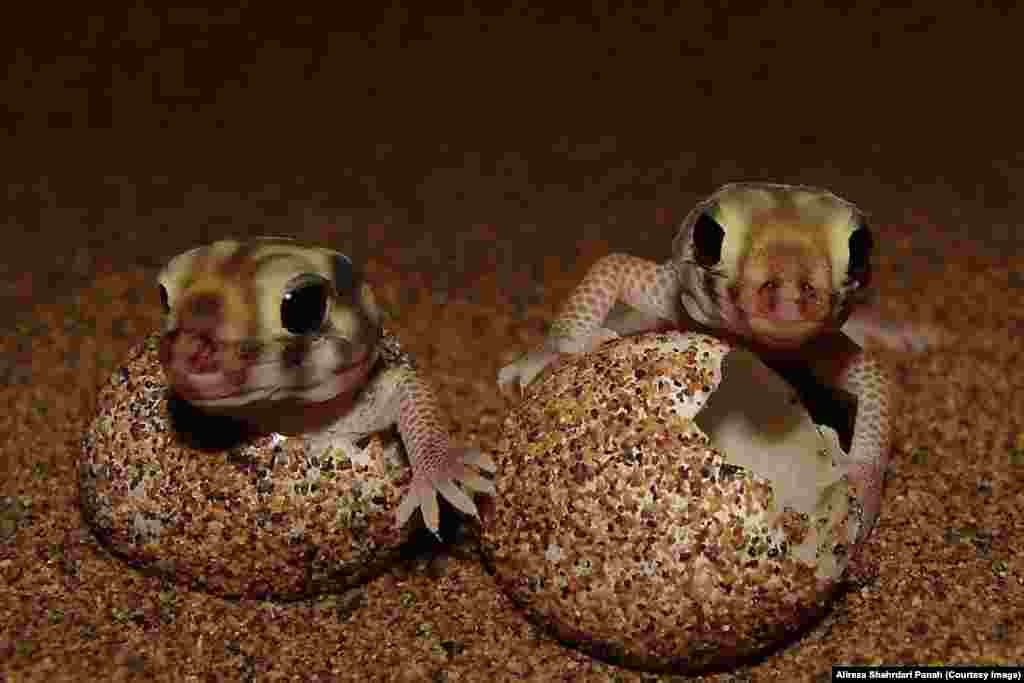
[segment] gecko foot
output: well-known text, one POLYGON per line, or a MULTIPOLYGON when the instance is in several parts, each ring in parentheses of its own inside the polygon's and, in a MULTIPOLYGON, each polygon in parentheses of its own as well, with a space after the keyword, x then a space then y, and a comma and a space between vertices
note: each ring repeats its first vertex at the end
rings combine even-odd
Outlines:
POLYGON ((429 474, 421 472, 415 473, 408 491, 398 507, 397 516, 397 526, 402 527, 417 509, 421 510, 425 525, 434 535, 439 537, 439 510, 437 498, 438 492, 460 511, 475 518, 479 518, 477 508, 471 497, 474 492, 495 496, 495 488, 492 481, 479 475, 476 470, 494 472, 497 467, 490 457, 477 448, 451 448, 445 459, 446 464, 429 474))
POLYGON ((857 545, 862 545, 870 535, 877 521, 880 512, 881 504, 882 482, 884 475, 877 463, 858 461, 851 458, 845 465, 846 472, 856 492, 857 497, 861 505, 861 525, 857 535, 857 545))
POLYGON ((941 326, 925 323, 884 318, 875 311, 868 309, 852 316, 843 329, 860 347, 871 350, 885 350, 908 353, 922 353, 950 346, 953 334, 941 326))
POLYGON ((835 464, 839 466, 849 479, 860 507, 860 522, 856 537, 856 544, 858 548, 869 537, 877 521, 880 511, 883 485, 885 473, 879 457, 864 457, 852 452, 848 454, 841 447, 837 433, 829 427, 819 425, 819 431, 829 445, 828 449, 833 455, 835 464))
POLYGON ((608 341, 618 339, 621 335, 613 329, 602 327, 582 336, 572 337, 552 337, 542 346, 526 354, 514 362, 505 366, 499 371, 498 380, 499 388, 504 395, 514 397, 519 394, 547 367, 556 361, 561 354, 581 354, 589 352, 608 341))

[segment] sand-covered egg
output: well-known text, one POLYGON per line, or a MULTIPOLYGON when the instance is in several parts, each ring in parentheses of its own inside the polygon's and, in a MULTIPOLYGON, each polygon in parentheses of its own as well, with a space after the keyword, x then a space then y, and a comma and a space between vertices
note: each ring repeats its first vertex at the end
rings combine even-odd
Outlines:
POLYGON ((495 511, 484 530, 484 552, 503 589, 536 620, 566 642, 602 658, 644 668, 691 671, 727 665, 772 646, 820 613, 843 575, 859 525, 853 489, 838 467, 839 439, 831 428, 814 424, 793 388, 752 354, 702 334, 670 332, 628 337, 609 342, 588 354, 566 358, 535 380, 507 417, 497 459, 495 511))
POLYGON ((127 362, 113 374, 101 390, 97 415, 83 436, 80 465, 81 502, 85 518, 112 550, 136 565, 208 591, 222 595, 295 597, 349 586, 373 576, 392 562, 416 525, 395 528, 395 510, 411 476, 398 434, 381 433, 365 440, 357 457, 315 449, 306 437, 250 436, 228 419, 202 416, 169 393, 158 355, 159 335, 153 335, 135 348, 127 362))

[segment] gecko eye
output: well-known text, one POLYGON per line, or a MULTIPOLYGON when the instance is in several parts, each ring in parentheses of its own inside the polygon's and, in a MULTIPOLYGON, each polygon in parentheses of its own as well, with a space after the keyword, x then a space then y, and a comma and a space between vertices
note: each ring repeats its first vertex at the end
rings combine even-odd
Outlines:
POLYGON ((158 290, 162 308, 164 314, 170 313, 169 295, 165 287, 162 284, 158 285, 158 290))
POLYGON ((352 261, 344 255, 339 253, 334 255, 332 262, 333 278, 336 291, 340 293, 349 292, 356 286, 357 276, 352 261))
POLYGON ((322 277, 312 274, 297 276, 289 285, 282 300, 280 313, 282 326, 290 333, 298 335, 312 334, 320 330, 325 320, 328 305, 329 283, 322 277))
POLYGON ((862 220, 849 238, 849 255, 848 278, 858 283, 861 288, 866 287, 869 281, 871 268, 870 258, 873 242, 869 228, 862 220))
POLYGON ((724 228, 705 210, 697 219, 693 228, 693 256, 698 265, 704 268, 710 268, 721 261, 721 251, 724 234, 724 228))

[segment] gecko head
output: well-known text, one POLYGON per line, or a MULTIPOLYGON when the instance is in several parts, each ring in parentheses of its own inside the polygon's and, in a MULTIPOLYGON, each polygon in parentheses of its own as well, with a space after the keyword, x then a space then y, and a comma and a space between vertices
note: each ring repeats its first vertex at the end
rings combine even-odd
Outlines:
POLYGON ((684 288, 683 305, 695 320, 773 348, 796 348, 822 333, 840 329, 854 307, 866 297, 871 274, 870 259, 872 239, 864 214, 852 204, 827 191, 811 187, 760 183, 728 184, 698 206, 685 219, 674 244, 675 260, 689 286, 684 288))
POLYGON ((160 359, 170 386, 178 396, 206 412, 250 418, 253 412, 270 406, 322 404, 353 393, 365 382, 376 353, 381 333, 380 314, 371 289, 347 256, 325 249, 303 246, 284 238, 261 238, 246 242, 226 240, 196 248, 174 257, 159 274, 158 287, 164 310, 164 331, 161 339, 160 359))

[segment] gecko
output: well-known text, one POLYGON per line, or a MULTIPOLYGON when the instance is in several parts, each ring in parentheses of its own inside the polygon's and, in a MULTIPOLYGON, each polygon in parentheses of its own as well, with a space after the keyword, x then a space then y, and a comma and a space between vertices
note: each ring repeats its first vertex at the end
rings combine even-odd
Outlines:
POLYGON ((159 356, 168 383, 176 395, 206 414, 231 416, 254 429, 278 438, 301 434, 317 449, 339 450, 350 458, 359 454, 357 442, 372 433, 396 426, 411 464, 412 482, 397 509, 397 525, 402 527, 418 508, 428 530, 439 535, 438 493, 464 514, 478 518, 473 493, 495 494, 492 480, 480 474, 496 470, 492 459, 480 450, 451 444, 435 394, 395 336, 384 327, 382 310, 366 277, 348 256, 325 248, 305 246, 289 238, 266 238, 244 241, 224 240, 191 249, 172 258, 157 277, 164 317, 159 356))
POLYGON ((701 330, 750 349, 776 370, 801 363, 819 381, 853 397, 857 405, 850 448, 838 464, 851 483, 859 506, 857 548, 871 534, 879 513, 883 480, 888 461, 894 395, 891 374, 873 350, 886 349, 919 352, 935 347, 943 337, 940 328, 886 319, 877 312, 871 287, 873 238, 865 213, 848 201, 817 187, 752 182, 727 184, 688 212, 673 242, 671 259, 660 263, 617 252, 600 258, 571 293, 554 320, 543 344, 500 370, 497 383, 506 395, 522 389, 563 354, 581 354, 622 335, 669 328, 701 330))

